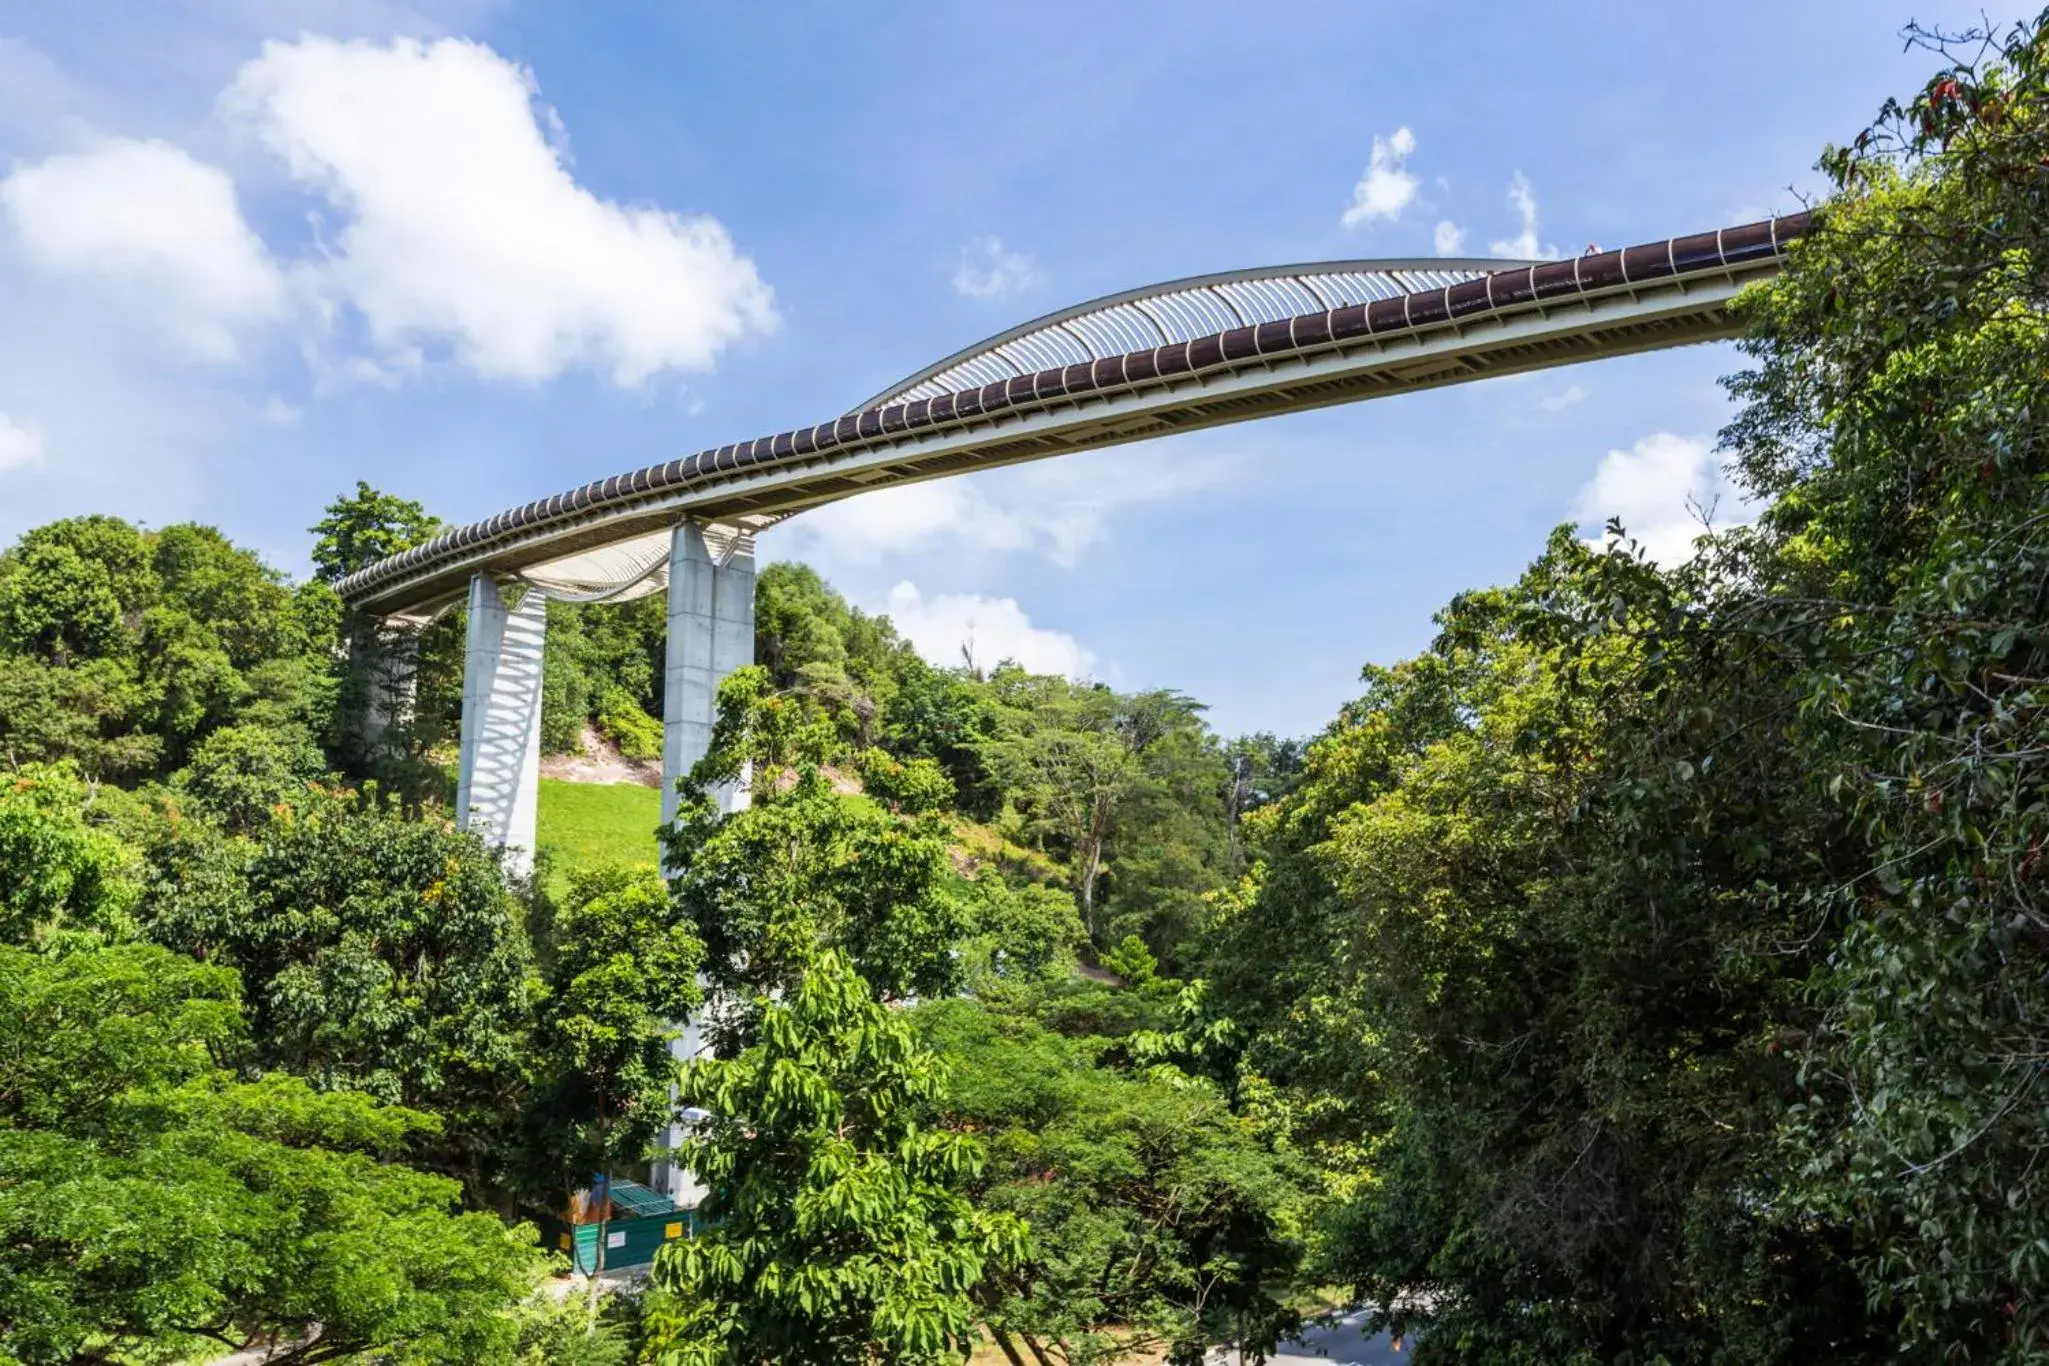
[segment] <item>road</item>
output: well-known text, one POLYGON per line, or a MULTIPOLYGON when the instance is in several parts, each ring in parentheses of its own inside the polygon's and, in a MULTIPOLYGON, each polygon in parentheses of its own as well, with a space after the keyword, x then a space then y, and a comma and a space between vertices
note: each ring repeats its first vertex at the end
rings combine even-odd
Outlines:
MULTIPOLYGON (((1398 1349, 1385 1333, 1367 1336, 1363 1329, 1369 1311, 1358 1309, 1338 1314, 1305 1328, 1300 1340, 1285 1341, 1270 1361, 1280 1363, 1318 1363, 1322 1366, 1406 1366, 1410 1359, 1406 1343, 1398 1349)), ((1241 1356, 1235 1351, 1219 1351, 1210 1358, 1218 1366, 1240 1366, 1241 1356)))

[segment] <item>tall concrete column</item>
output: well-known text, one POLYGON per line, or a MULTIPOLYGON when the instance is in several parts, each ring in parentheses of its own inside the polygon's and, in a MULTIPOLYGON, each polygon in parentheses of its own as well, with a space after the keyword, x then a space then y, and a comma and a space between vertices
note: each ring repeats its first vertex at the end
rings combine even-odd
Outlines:
MULTIPOLYGON (((665 686, 662 818, 665 824, 674 818, 677 802, 675 785, 708 751, 716 715, 718 686, 732 673, 753 663, 755 565, 751 545, 746 543, 723 564, 715 564, 700 527, 685 521, 673 531, 669 565, 665 686)), ((730 811, 746 805, 745 780, 718 794, 721 808, 730 811)))
POLYGON ((477 832, 487 844, 504 849, 508 869, 520 875, 531 871, 537 821, 543 657, 546 619, 546 595, 528 586, 514 606, 505 601, 507 586, 480 572, 470 584, 456 807, 458 827, 477 832))
MULTIPOLYGON (((711 719, 716 720, 716 690, 731 674, 754 663, 755 635, 755 562, 750 539, 714 571, 714 617, 712 637, 712 669, 714 680, 711 719)), ((735 782, 721 785, 715 794, 721 810, 728 813, 747 807, 751 772, 745 769, 735 782)))
POLYGON ((672 533, 668 573, 661 818, 665 826, 674 819, 678 804, 676 785, 709 750, 717 683, 713 670, 716 570, 700 527, 688 521, 677 524, 672 533))
MULTIPOLYGON (((745 542, 722 564, 715 563, 699 526, 685 521, 673 533, 669 566, 662 814, 665 825, 673 818, 677 807, 676 782, 709 752, 719 684, 732 673, 753 663, 755 566, 751 543, 745 542)), ((695 1207, 707 1192, 691 1171, 663 1155, 655 1162, 650 1183, 684 1208, 695 1207)), ((672 1056, 685 1061, 709 1053, 703 1013, 687 1021, 670 1045, 672 1056)), ((747 805, 747 776, 722 786, 715 793, 722 811, 732 812, 747 805)), ((661 1148, 674 1151, 702 1115, 685 1111, 662 1134, 661 1148)))

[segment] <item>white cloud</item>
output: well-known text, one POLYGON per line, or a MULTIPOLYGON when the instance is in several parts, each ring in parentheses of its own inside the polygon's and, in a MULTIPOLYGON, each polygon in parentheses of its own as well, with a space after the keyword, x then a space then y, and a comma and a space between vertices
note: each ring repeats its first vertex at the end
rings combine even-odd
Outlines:
POLYGON ((966 594, 940 594, 927 600, 914 583, 907 580, 898 583, 889 593, 885 609, 900 633, 927 659, 941 666, 955 666, 967 661, 984 670, 1011 659, 1032 672, 1057 674, 1077 679, 1088 677, 1095 657, 1070 634, 1035 626, 1015 599, 966 594))
POLYGON ((1352 202, 1341 217, 1343 226, 1351 228, 1378 218, 1393 220, 1417 197, 1418 179, 1404 168, 1406 160, 1415 150, 1416 140, 1411 130, 1404 125, 1388 138, 1374 138, 1367 167, 1354 187, 1352 202))
MULTIPOLYGON (((1709 439, 1658 432, 1638 440, 1630 450, 1610 450, 1574 502, 1573 513, 1583 527, 1601 527, 1610 518, 1620 518, 1627 535, 1640 543, 1646 555, 1660 564, 1674 565, 1692 556, 1695 539, 1706 532, 1709 522, 1723 528, 1744 523, 1754 516, 1755 506, 1714 460, 1714 445, 1709 439)), ((1588 543, 1601 545, 1605 538, 1597 532, 1588 543)))
POLYGON ((803 538, 838 556, 855 561, 871 561, 887 554, 921 549, 936 541, 957 539, 991 552, 1023 549, 1033 541, 1032 527, 1020 511, 998 506, 960 478, 891 487, 844 500, 807 512, 792 528, 803 538))
POLYGON ((0 199, 30 259, 44 267, 121 278, 151 293, 152 313, 161 313, 185 344, 208 360, 234 357, 238 327, 279 314, 285 302, 284 282, 261 241, 242 218, 230 177, 167 142, 113 138, 81 152, 58 155, 17 170, 0 182, 0 199))
POLYGON ((1466 230, 1453 222, 1446 220, 1437 223, 1433 233, 1433 244, 1436 254, 1440 256, 1453 256, 1462 252, 1465 242, 1466 230))
POLYGON ((1541 244, 1538 233, 1538 207, 1532 186, 1526 176, 1519 170, 1514 173, 1508 189, 1508 198, 1520 217, 1521 230, 1515 237, 1492 242, 1489 249, 1498 256, 1520 259, 1557 259, 1560 254, 1556 247, 1541 244))
POLYGON ((946 546, 998 553, 1035 550, 1061 566, 1073 567, 1086 549, 1104 535, 1110 515, 1119 508, 1163 501, 1216 488, 1235 467, 1223 459, 1192 456, 1188 451, 1129 450, 1068 457, 1024 466, 880 489, 809 511, 789 525, 810 554, 859 563, 946 546))
POLYGON ((297 426, 302 416, 301 410, 276 395, 270 395, 259 414, 261 420, 267 425, 281 427, 297 426))
POLYGON ((1538 401, 1538 407, 1547 412, 1559 412, 1575 406, 1584 401, 1589 395, 1589 391, 1580 384, 1572 383, 1562 390, 1541 397, 1538 401))
POLYGON ((998 237, 986 235, 977 238, 962 250, 952 281, 953 287, 964 296, 981 299, 1000 297, 1030 288, 1039 282, 1040 276, 1030 255, 1007 249, 998 237))
POLYGON ((354 305, 378 345, 404 360, 421 345, 446 339, 460 360, 486 376, 539 381, 578 365, 607 368, 620 385, 633 385, 666 368, 707 369, 722 346, 775 325, 770 292, 717 220, 602 200, 571 177, 552 120, 536 117, 536 86, 529 72, 476 42, 400 40, 385 45, 310 37, 291 43, 272 42, 240 70, 222 101, 305 183, 345 216, 346 224, 306 273, 321 297, 354 305))
POLYGON ((13 420, 0 412, 0 473, 41 464, 45 455, 44 437, 38 427, 13 420))

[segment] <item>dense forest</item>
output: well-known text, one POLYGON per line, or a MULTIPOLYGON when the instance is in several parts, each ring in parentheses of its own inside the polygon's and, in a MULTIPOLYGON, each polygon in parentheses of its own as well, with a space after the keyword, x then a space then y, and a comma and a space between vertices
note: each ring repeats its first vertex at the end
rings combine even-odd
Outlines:
MULTIPOLYGON (((1428 1363, 2049 1362, 2049 862, 2049 16, 1984 42, 1917 35, 1941 70, 1821 165, 1834 188, 1780 279, 1750 289, 1726 453, 1764 514, 1661 569, 1616 526, 1598 547, 1561 528, 1516 583, 1455 598, 1422 655, 1364 672, 1362 693, 1313 739, 1221 738, 1187 696, 930 663, 802 565, 770 565, 759 577, 756 664, 725 682, 712 747, 643 864, 588 862, 543 845, 534 875, 513 879, 448 813, 463 627, 459 611, 420 632, 414 706, 376 727, 375 627, 344 612, 335 582, 436 530, 425 509, 359 484, 312 528, 314 578, 297 584, 213 529, 80 517, 28 531, 0 557, 0 1362, 176 1362, 267 1344, 281 1361, 680 1363, 1197 1360, 1218 1343, 1262 1354, 1322 1305, 1364 1300, 1428 1363), (640 1171, 676 1104, 703 1109, 685 1154, 708 1188, 702 1231, 664 1247, 644 1287, 568 1295, 532 1224, 603 1174, 640 1171), (719 1056, 679 1068, 667 1046, 678 1021, 701 1011, 719 1056), (746 775, 752 804, 722 818, 711 792, 746 775)), ((544 744, 648 758, 660 747, 661 606, 550 606, 544 744)))

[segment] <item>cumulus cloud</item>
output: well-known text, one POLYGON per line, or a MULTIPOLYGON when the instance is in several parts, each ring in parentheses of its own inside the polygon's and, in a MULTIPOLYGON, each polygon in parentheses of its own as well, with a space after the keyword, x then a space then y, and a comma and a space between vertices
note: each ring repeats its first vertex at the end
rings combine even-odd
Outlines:
POLYGON ((1077 679, 1089 676, 1094 656, 1070 634, 1035 626, 1015 599, 968 594, 939 594, 927 599, 913 582, 901 581, 889 593, 885 609, 899 632, 929 661, 945 667, 967 662, 984 670, 1011 659, 1032 672, 1057 674, 1077 679))
MULTIPOLYGON (((1749 521, 1756 508, 1714 459, 1714 444, 1706 438, 1659 432, 1640 439, 1628 450, 1610 450, 1574 502, 1573 514, 1584 527, 1602 527, 1609 518, 1620 518, 1628 536, 1637 541, 1652 560, 1669 567, 1692 556, 1695 540, 1707 531, 1710 522, 1724 528, 1749 521)), ((1588 543, 1601 544, 1604 538, 1597 532, 1588 543)))
POLYGON ((1560 412, 1575 406, 1584 401, 1589 395, 1589 391, 1583 386, 1577 383, 1572 383, 1562 390, 1545 395, 1538 400, 1538 407, 1547 412, 1560 412))
POLYGON ((1489 249, 1497 256, 1521 259, 1556 259, 1561 255, 1555 246, 1541 244, 1538 233, 1538 205, 1532 186, 1524 173, 1519 170, 1513 174, 1508 191, 1509 202, 1516 209, 1521 225, 1520 233, 1511 238, 1493 241, 1489 249))
POLYGON ((1194 457, 1184 451, 1131 450, 1086 457, 1076 456, 1010 469, 879 489, 807 512, 791 524, 791 532, 812 553, 856 563, 944 547, 999 553, 1034 551, 1063 566, 1074 566, 1086 549, 1104 535, 1109 517, 1120 508, 1164 501, 1218 487, 1233 466, 1222 460, 1194 457))
POLYGON ((1394 220, 1417 197, 1418 179, 1404 168, 1406 160, 1415 151, 1416 141, 1411 130, 1404 125, 1388 138, 1374 137, 1367 166, 1354 188, 1352 201, 1342 215, 1342 226, 1352 228, 1379 218, 1394 220))
POLYGON ((40 464, 45 456, 44 440, 40 429, 35 426, 13 420, 4 413, 0 413, 0 474, 40 464))
POLYGON ((202 358, 233 359, 241 327, 280 314, 285 304, 284 281, 261 241, 243 219, 229 175, 160 140, 109 139, 84 151, 57 155, 15 171, 0 182, 0 200, 30 260, 47 268, 112 277, 147 292, 153 313, 165 319, 182 342, 202 358))
POLYGON ((304 273, 324 300, 345 302, 360 312, 374 341, 406 369, 422 346, 446 341, 458 359, 485 376, 540 381, 582 364, 607 370, 622 385, 636 384, 663 369, 705 370, 722 347, 775 324, 770 292, 717 220, 600 199, 570 175, 554 111, 537 108, 537 87, 529 71, 476 42, 398 40, 383 45, 310 37, 271 44, 240 70, 221 103, 282 160, 292 178, 318 194, 343 216, 344 225, 304 273))
POLYGON ((1433 234, 1433 244, 1436 254, 1442 256, 1453 256, 1459 254, 1464 248, 1466 233, 1465 229, 1453 222, 1445 220, 1436 223, 1433 234))
POLYGON ((1037 284, 1040 276, 1030 255, 1006 248, 999 237, 985 235, 975 239, 962 250, 952 281, 955 290, 966 297, 981 299, 995 298, 1019 292, 1037 284))

